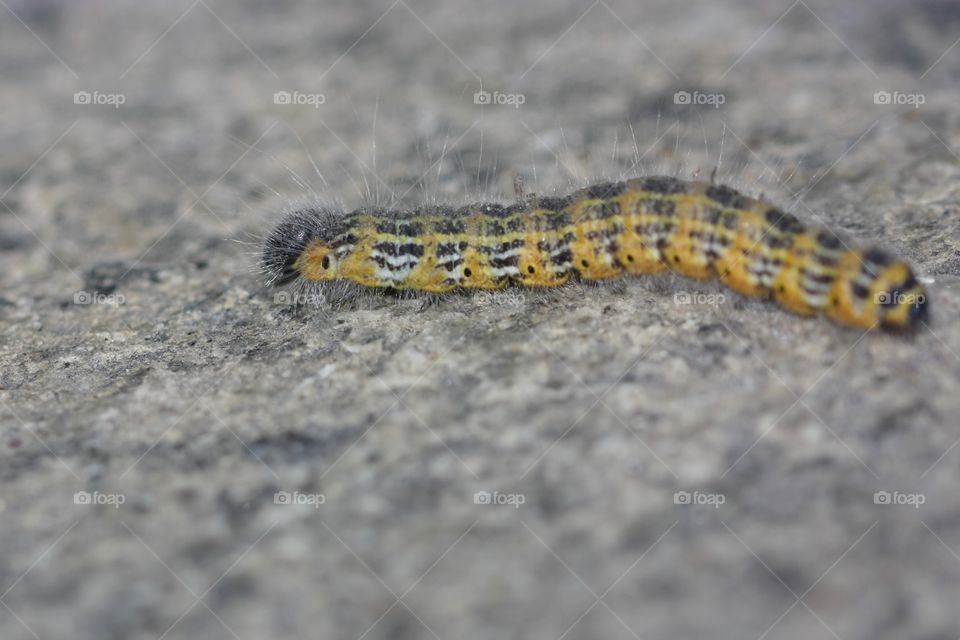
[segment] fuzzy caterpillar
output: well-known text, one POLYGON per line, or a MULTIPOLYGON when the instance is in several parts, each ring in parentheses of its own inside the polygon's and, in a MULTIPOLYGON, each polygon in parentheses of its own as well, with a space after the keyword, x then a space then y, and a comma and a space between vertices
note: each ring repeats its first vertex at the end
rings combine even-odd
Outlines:
POLYGON ((877 248, 849 249, 825 227, 806 227, 794 216, 761 199, 750 198, 725 185, 657 176, 592 185, 565 197, 534 197, 515 205, 479 204, 457 208, 438 206, 407 210, 359 209, 347 214, 322 208, 305 208, 291 214, 268 235, 260 262, 270 284, 346 281, 363 286, 440 293, 461 289, 497 289, 512 283, 530 287, 557 287, 573 279, 602 280, 625 274, 648 274, 668 270, 695 279, 718 277, 723 284, 746 296, 769 296, 791 312, 807 316, 823 313, 840 324, 868 329, 907 330, 916 328, 928 313, 926 293, 906 263, 877 248))

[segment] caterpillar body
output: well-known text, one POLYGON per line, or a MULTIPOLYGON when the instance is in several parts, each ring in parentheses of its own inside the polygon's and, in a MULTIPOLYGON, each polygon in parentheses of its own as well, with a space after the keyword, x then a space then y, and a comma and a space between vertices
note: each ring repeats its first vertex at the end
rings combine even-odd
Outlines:
POLYGON ((745 296, 770 296, 789 311, 808 316, 822 313, 841 324, 869 329, 906 330, 916 328, 928 315, 927 295, 908 264, 875 247, 851 249, 825 227, 806 227, 796 217, 763 200, 748 197, 725 185, 658 176, 592 185, 565 197, 532 197, 514 205, 478 204, 461 207, 427 206, 412 210, 358 209, 348 214, 325 208, 304 208, 289 215, 267 236, 260 263, 270 285, 346 281, 365 287, 443 293, 461 289, 495 289, 514 284, 530 287, 556 287, 575 279, 602 280, 626 274, 650 274, 668 270, 695 279, 717 277, 723 284, 745 296))

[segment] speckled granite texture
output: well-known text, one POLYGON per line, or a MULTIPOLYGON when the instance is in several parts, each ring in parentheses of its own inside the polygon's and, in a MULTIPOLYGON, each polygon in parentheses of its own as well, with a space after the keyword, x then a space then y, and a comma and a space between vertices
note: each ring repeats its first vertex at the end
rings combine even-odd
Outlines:
POLYGON ((440 1, 4 0, 0 5, 0 638, 6 640, 327 639, 896 639, 949 640, 960 637, 960 428, 960 158, 960 12, 952 2, 830 2, 440 1), (912 339, 871 335, 793 316, 706 284, 661 277, 535 294, 455 296, 433 304, 375 295, 353 308, 293 311, 258 281, 254 243, 286 207, 312 200, 353 206, 511 197, 516 175, 535 193, 561 193, 594 180, 657 171, 706 176, 717 166, 719 179, 776 201, 802 218, 903 254, 930 283, 932 323, 912 339))

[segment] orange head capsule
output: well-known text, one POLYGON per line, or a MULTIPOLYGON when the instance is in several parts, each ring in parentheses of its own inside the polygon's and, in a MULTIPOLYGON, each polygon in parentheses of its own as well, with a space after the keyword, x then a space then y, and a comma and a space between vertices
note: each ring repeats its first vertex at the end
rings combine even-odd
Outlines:
POLYGON ((309 280, 332 280, 338 278, 338 261, 332 244, 342 230, 343 223, 341 214, 328 210, 310 208, 297 211, 289 216, 273 230, 266 240, 260 264, 270 283, 279 286, 288 284, 301 275, 309 280))

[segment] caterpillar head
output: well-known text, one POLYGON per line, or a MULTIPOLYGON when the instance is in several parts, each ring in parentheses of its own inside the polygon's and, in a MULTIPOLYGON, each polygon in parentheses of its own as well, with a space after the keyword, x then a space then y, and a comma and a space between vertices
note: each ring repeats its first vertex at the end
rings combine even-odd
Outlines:
POLYGON ((289 284, 301 276, 310 281, 332 280, 337 277, 338 265, 333 243, 343 228, 342 216, 339 212, 316 208, 305 208, 290 214, 272 230, 265 241, 261 261, 261 265, 269 283, 278 286, 289 284))

